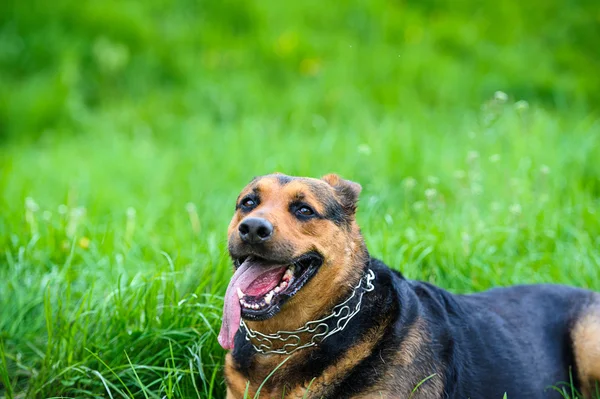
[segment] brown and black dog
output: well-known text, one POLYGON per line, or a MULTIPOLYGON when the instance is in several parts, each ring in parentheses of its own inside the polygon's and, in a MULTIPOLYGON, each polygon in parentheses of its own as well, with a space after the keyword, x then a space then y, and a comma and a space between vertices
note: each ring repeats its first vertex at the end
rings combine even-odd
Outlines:
POLYGON ((509 398, 561 398, 561 394, 550 388, 561 381, 570 381, 571 373, 575 385, 587 398, 596 393, 596 382, 600 380, 600 295, 586 290, 557 285, 536 285, 499 288, 472 295, 455 295, 427 283, 409 280, 370 256, 355 220, 355 213, 361 186, 332 174, 316 179, 274 174, 254 179, 238 197, 235 214, 228 229, 229 249, 236 270, 226 291, 223 320, 218 342, 228 351, 225 368, 228 398, 255 397, 262 383, 260 398, 502 398, 506 392, 509 398))

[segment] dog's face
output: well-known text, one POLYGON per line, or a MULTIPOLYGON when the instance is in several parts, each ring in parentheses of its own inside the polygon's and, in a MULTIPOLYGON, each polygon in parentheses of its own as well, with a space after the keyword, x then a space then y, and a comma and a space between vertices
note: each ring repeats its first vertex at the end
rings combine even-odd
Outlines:
POLYGON ((328 175, 320 179, 290 177, 282 174, 273 174, 255 179, 243 189, 237 200, 235 213, 228 229, 228 248, 236 270, 228 288, 224 317, 224 326, 227 320, 234 324, 236 320, 230 313, 237 311, 237 300, 242 317, 250 321, 260 321, 272 318, 282 310, 296 306, 307 312, 328 306, 348 284, 349 277, 357 273, 357 261, 365 259, 366 253, 355 219, 356 206, 361 187, 356 183, 344 180, 335 175, 328 175))

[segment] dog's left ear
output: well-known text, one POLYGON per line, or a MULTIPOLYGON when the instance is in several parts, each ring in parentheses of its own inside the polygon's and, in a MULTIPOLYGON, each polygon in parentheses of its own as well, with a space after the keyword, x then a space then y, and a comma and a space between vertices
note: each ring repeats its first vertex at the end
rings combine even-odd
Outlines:
POLYGON ((335 174, 329 174, 322 177, 322 179, 335 189, 336 194, 345 210, 348 214, 354 214, 356 210, 357 205, 362 186, 358 183, 343 179, 339 176, 335 174))

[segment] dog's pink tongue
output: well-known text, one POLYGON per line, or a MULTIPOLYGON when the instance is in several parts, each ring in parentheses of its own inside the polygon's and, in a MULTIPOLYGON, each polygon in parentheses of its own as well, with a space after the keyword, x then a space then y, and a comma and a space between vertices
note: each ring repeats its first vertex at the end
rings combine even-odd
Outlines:
POLYGON ((233 349, 234 343, 234 338, 239 326, 241 314, 241 308, 237 292, 238 288, 249 295, 258 296, 265 294, 279 283, 286 268, 286 266, 278 264, 267 264, 255 261, 251 256, 244 261, 232 276, 225 295, 222 326, 218 337, 218 341, 225 350, 233 349))

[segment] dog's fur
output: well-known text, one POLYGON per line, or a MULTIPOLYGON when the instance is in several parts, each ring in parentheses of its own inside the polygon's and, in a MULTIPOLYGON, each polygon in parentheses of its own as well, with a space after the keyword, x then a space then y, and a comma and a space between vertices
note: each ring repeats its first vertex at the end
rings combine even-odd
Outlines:
POLYGON ((569 380, 571 372, 576 387, 588 398, 595 390, 595 382, 600 380, 600 295, 586 290, 557 285, 533 285, 498 288, 472 295, 455 295, 425 282, 409 280, 369 255, 354 217, 361 186, 330 174, 320 179, 299 178, 276 174, 254 179, 242 192, 238 200, 251 192, 259 204, 249 212, 237 207, 228 232, 230 252, 233 258, 243 251, 289 258, 314 250, 323 256, 324 262, 312 279, 271 318, 263 321, 246 321, 249 327, 264 333, 296 329, 329 313, 333 306, 345 300, 368 267, 375 272, 374 290, 364 294, 362 308, 345 329, 314 347, 299 350, 290 356, 257 353, 241 329, 236 333, 234 350, 227 355, 225 370, 228 398, 242 398, 246 390, 251 398, 275 367, 286 360, 264 384, 260 392, 260 398, 486 398, 502 398, 506 392, 509 398, 559 398, 563 396, 549 387, 569 380), (248 249, 239 241, 237 227, 249 215, 268 219, 274 226, 273 240, 259 248, 248 249), (319 217, 299 221, 290 210, 290 203, 299 201, 309 204, 319 217))

